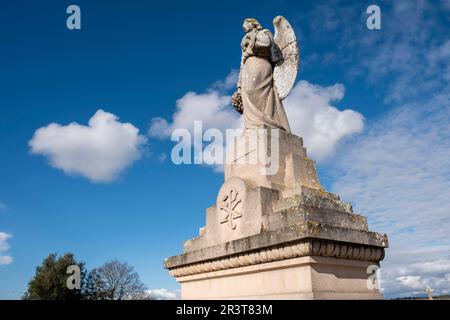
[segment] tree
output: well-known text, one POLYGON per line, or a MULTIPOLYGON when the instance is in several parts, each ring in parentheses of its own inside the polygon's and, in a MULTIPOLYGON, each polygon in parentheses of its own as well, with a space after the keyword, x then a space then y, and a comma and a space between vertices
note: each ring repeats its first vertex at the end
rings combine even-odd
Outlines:
POLYGON ((30 281, 26 292, 23 297, 23 299, 44 300, 78 300, 83 298, 82 289, 69 289, 67 285, 67 280, 71 274, 67 274, 67 269, 69 266, 76 265, 80 268, 80 277, 81 285, 83 287, 85 275, 84 262, 76 262, 74 255, 71 253, 67 253, 60 258, 56 253, 52 253, 44 259, 41 265, 36 268, 36 272, 34 276, 30 281))
POLYGON ((140 281, 138 273, 134 271, 134 268, 126 263, 122 263, 116 260, 114 260, 106 263, 98 269, 93 269, 88 276, 86 288, 88 289, 85 294, 87 299, 127 300, 141 299, 145 299, 145 292, 146 288, 144 284, 140 281))

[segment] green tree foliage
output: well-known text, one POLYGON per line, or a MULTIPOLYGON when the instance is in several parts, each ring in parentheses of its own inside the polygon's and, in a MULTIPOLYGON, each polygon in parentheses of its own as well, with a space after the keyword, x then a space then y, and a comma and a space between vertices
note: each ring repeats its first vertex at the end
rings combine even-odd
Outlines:
POLYGON ((87 276, 84 288, 83 289, 83 293, 84 299, 91 300, 102 300, 107 299, 106 294, 104 291, 103 285, 100 274, 99 274, 98 270, 94 268, 95 269, 91 270, 87 276))
POLYGON ((83 298, 82 290, 74 289, 69 289, 67 285, 67 280, 70 274, 67 274, 67 268, 72 265, 78 265, 81 272, 80 276, 81 284, 83 288, 85 277, 85 267, 83 262, 77 262, 73 254, 71 253, 67 253, 63 256, 59 257, 55 252, 46 257, 40 266, 37 267, 35 275, 28 284, 27 290, 22 299, 43 300, 78 300, 83 298))
POLYGON ((63 256, 59 257, 55 252, 44 259, 41 265, 36 268, 36 273, 29 283, 28 288, 22 299, 45 300, 123 300, 146 299, 146 287, 140 280, 138 274, 133 267, 115 260, 106 263, 99 268, 94 268, 88 273, 83 262, 77 262, 72 253, 67 253, 63 256), (77 265, 80 270, 80 289, 69 289, 67 285, 68 279, 71 275, 67 273, 67 267, 77 265))

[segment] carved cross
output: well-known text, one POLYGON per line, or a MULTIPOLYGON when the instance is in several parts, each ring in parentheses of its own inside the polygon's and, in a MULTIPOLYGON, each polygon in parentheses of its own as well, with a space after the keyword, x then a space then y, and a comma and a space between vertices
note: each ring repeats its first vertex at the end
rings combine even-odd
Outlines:
POLYGON ((242 217, 242 213, 236 209, 239 203, 243 201, 240 199, 238 199, 238 193, 235 188, 231 188, 228 194, 224 195, 220 209, 225 212, 225 214, 220 221, 220 223, 228 223, 231 229, 235 229, 236 225, 234 220, 242 217))

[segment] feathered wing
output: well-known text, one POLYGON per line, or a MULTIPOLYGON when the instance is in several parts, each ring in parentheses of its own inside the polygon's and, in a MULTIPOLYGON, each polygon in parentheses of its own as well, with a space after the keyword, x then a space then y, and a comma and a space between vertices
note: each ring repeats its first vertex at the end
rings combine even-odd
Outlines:
POLYGON ((299 49, 294 31, 288 21, 282 16, 276 16, 273 21, 275 33, 274 36, 274 44, 272 50, 272 60, 275 64, 273 77, 275 86, 279 95, 280 99, 286 98, 292 89, 297 76, 299 65, 299 49))

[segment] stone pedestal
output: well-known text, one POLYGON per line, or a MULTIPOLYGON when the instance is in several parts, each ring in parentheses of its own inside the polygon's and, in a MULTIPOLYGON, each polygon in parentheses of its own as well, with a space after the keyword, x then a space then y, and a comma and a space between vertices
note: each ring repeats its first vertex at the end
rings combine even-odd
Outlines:
POLYGON ((349 260, 325 257, 307 256, 227 269, 177 277, 182 286, 182 296, 189 299, 311 299, 383 299, 382 295, 377 290, 367 291, 367 269, 372 263, 367 261, 349 260))
POLYGON ((386 235, 369 231, 366 218, 353 213, 351 205, 340 201, 337 195, 327 192, 321 187, 313 161, 307 157, 301 138, 278 130, 258 131, 247 131, 230 147, 225 168, 225 182, 219 190, 215 205, 206 209, 206 225, 200 229, 198 237, 185 241, 183 254, 165 259, 165 266, 181 285, 181 295, 183 299, 381 299, 382 295, 370 284, 373 270, 384 257, 384 250, 388 245, 386 235))

